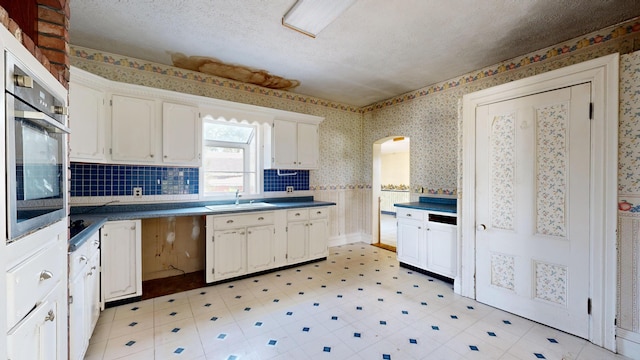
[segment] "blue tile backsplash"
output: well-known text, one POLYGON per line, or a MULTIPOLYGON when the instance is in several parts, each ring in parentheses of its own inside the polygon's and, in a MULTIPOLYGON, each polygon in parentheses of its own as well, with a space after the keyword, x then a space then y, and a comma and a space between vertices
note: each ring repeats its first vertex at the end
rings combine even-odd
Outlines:
POLYGON ((281 175, 278 175, 278 170, 272 169, 268 170, 264 170, 264 191, 267 192, 286 191, 286 186, 293 186, 295 191, 309 190, 309 170, 280 170, 281 175), (283 175, 285 174, 296 174, 294 175, 283 175))
POLYGON ((199 194, 199 168, 150 166, 71 163, 71 197, 102 196, 132 196, 134 187, 142 187, 144 195, 165 195, 188 194, 199 194))
MULTIPOLYGON (((72 197, 105 196, 133 196, 133 187, 143 187, 143 195, 160 195, 199 194, 199 168, 128 165, 97 164, 79 163, 71 162, 71 184, 70 191, 72 197)), ((264 192, 286 191, 286 186, 293 186, 295 191, 309 190, 309 170, 280 170, 280 176, 277 170, 264 170, 264 192)))

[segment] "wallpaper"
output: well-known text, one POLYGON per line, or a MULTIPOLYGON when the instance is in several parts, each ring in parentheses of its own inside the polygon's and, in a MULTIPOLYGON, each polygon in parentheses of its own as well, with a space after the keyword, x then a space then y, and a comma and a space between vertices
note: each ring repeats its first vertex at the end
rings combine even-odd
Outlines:
POLYGON ((455 195, 460 187, 458 168, 459 162, 458 102, 464 94, 545 72, 615 52, 628 53, 634 49, 634 42, 640 43, 640 21, 633 20, 607 28, 479 70, 393 98, 361 108, 285 91, 268 89, 168 66, 76 46, 71 47, 71 63, 75 66, 112 80, 158 88, 326 117, 320 128, 321 159, 320 170, 310 172, 310 188, 316 190, 370 188, 372 179, 372 146, 375 141, 390 136, 403 136, 411 138, 411 189, 423 189, 430 194, 455 195))
POLYGON ((170 66, 150 63, 114 54, 73 46, 71 59, 72 65, 111 80, 243 103, 325 117, 320 126, 320 171, 310 171, 310 185, 311 189, 322 188, 362 188, 366 182, 362 170, 362 116, 360 110, 349 105, 332 103, 324 100, 282 91, 262 88, 257 86, 240 83, 170 66))
POLYGON ((621 56, 620 65, 620 93, 618 179, 618 197, 619 201, 618 234, 618 326, 629 331, 640 332, 640 291, 638 287, 640 283, 640 273, 639 269, 640 261, 640 51, 630 54, 621 56))
POLYGON ((362 108, 356 108, 290 92, 270 90, 161 65, 78 47, 71 47, 71 65, 113 80, 326 117, 320 128, 320 167, 309 175, 310 189, 315 190, 316 199, 338 202, 331 224, 333 234, 371 234, 371 212, 372 144, 379 139, 392 136, 405 136, 411 139, 410 182, 413 200, 418 199, 414 189, 425 189, 427 193, 461 197, 462 177, 462 116, 461 98, 465 94, 617 52, 621 54, 619 178, 619 237, 618 326, 640 333, 640 184, 640 54, 640 38, 640 22, 636 19, 513 59, 362 108), (363 190, 351 192, 331 190, 363 190))

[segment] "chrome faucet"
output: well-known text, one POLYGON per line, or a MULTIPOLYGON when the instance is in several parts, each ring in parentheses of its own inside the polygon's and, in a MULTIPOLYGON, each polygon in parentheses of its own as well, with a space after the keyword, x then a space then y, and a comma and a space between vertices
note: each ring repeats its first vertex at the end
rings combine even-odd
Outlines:
POLYGON ((237 189, 235 195, 235 205, 239 205, 239 197, 240 199, 239 189, 237 189))

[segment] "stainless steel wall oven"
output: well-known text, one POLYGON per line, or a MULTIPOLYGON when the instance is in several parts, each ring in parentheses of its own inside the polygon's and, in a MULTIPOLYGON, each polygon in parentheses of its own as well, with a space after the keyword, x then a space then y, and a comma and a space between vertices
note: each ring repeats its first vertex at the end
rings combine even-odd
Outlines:
POLYGON ((66 125, 66 109, 64 99, 58 98, 50 91, 17 59, 9 52, 5 52, 5 95, 6 117, 6 139, 5 143, 7 187, 7 241, 12 242, 31 232, 46 226, 66 217, 67 212, 66 155, 66 135, 69 131, 66 125))

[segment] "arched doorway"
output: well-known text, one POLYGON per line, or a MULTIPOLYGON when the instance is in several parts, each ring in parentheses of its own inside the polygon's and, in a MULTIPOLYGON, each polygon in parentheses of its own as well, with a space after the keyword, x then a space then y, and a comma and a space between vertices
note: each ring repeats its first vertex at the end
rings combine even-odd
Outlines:
POLYGON ((372 244, 395 252, 396 244, 396 231, 395 210, 394 203, 408 202, 410 195, 410 165, 410 141, 408 137, 400 136, 391 136, 375 141, 373 147, 372 211, 372 244))

